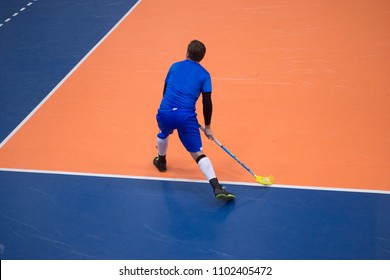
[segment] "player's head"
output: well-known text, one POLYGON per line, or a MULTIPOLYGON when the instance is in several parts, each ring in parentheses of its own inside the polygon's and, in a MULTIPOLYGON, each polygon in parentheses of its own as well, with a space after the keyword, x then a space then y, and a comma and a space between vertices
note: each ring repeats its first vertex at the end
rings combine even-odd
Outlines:
POLYGON ((204 58, 206 52, 206 48, 204 44, 201 42, 197 40, 194 40, 190 42, 187 49, 187 58, 189 58, 191 60, 199 62, 204 58))

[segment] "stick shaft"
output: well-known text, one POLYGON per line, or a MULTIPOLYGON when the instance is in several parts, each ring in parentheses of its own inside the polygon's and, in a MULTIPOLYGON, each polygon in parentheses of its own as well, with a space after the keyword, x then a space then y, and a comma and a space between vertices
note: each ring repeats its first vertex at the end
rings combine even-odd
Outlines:
POLYGON ((220 143, 216 141, 213 142, 215 142, 226 152, 234 159, 243 167, 250 173, 253 175, 251 176, 256 176, 253 171, 242 162, 232 153, 223 145, 219 145, 220 143))
MULTIPOLYGON (((256 177, 256 176, 253 171, 242 162, 230 151, 220 142, 215 138, 211 139, 219 146, 235 160, 243 167, 253 176, 256 177)), ((205 130, 201 125, 200 128, 202 131, 206 131, 205 130)))

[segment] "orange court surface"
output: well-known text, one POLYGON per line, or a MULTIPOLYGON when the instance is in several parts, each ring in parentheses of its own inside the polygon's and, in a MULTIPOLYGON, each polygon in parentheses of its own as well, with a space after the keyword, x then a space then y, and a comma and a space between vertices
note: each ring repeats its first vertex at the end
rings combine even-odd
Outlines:
MULTIPOLYGON (((151 162, 156 153, 156 135, 158 131, 155 115, 162 96, 163 84, 167 70, 173 62, 184 59, 187 43, 194 38, 204 42, 207 48, 206 56, 202 64, 211 74, 213 82, 213 112, 212 127, 215 137, 258 175, 274 175, 276 184, 389 191, 390 157, 390 95, 388 77, 390 70, 390 51, 389 6, 387 1, 282 1, 211 1, 145 0, 140 2, 100 44, 76 67, 2 144, 0 151, 0 168, 5 169, 18 169, 150 177, 204 180, 200 171, 174 134, 170 139, 168 154, 168 172, 160 175, 151 162)), ((254 183, 254 178, 210 140, 203 138, 204 150, 212 161, 220 181, 254 183)), ((202 109, 198 108, 199 122, 203 123, 202 109)))

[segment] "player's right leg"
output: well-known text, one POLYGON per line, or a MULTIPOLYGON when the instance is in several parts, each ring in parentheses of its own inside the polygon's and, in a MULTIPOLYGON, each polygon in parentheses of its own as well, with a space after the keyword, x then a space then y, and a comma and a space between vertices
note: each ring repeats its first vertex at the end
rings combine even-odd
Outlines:
POLYGON ((202 150, 198 152, 190 152, 191 155, 197 163, 200 169, 205 177, 209 182, 213 189, 215 197, 222 200, 229 201, 234 199, 235 197, 234 195, 226 190, 225 187, 220 184, 216 175, 212 164, 210 159, 206 156, 202 150))
POLYGON ((197 163, 199 167, 203 174, 210 183, 213 189, 215 197, 222 200, 229 201, 235 198, 234 195, 226 191, 224 187, 220 184, 215 173, 213 166, 209 158, 204 154, 198 122, 195 113, 191 114, 189 111, 188 115, 184 115, 180 119, 184 121, 179 124, 177 128, 180 140, 192 157, 197 163))

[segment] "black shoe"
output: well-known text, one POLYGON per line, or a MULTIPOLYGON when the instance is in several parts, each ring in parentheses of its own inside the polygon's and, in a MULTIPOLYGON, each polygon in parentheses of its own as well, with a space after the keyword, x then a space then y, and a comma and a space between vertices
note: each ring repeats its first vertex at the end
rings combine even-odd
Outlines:
POLYGON ((216 188, 215 187, 214 192, 216 199, 218 199, 226 201, 230 201, 234 199, 236 197, 233 194, 226 191, 224 187, 220 187, 222 188, 216 188))
POLYGON ((166 160, 159 160, 159 157, 158 156, 154 158, 153 163, 160 172, 165 172, 167 171, 166 164, 166 160))

